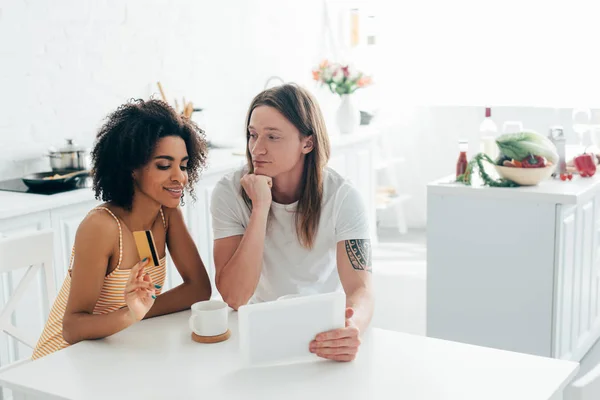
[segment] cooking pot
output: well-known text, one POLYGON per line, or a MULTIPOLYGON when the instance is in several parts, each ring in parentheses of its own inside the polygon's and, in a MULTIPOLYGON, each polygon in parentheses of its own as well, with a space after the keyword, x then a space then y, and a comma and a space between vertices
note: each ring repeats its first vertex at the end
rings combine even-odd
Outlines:
POLYGON ((76 145, 73 141, 73 139, 66 139, 66 145, 57 150, 53 148, 49 149, 50 164, 53 171, 70 171, 87 170, 89 167, 89 156, 88 151, 84 148, 76 145))

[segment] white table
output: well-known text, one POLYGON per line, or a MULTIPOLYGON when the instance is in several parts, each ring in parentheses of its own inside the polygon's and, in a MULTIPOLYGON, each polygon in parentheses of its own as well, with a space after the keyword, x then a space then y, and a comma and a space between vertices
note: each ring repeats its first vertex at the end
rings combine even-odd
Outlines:
POLYGON ((325 360, 272 367, 244 368, 241 364, 238 344, 237 313, 230 312, 231 339, 218 344, 198 344, 191 340, 187 322, 189 311, 180 313, 144 321, 104 340, 83 342, 36 361, 21 365, 0 374, 0 384, 38 398, 49 399, 193 399, 345 399, 465 400, 518 399, 539 400, 560 399, 563 390, 579 369, 578 363, 486 348, 377 329, 366 332, 357 360, 349 363, 339 363, 325 360))

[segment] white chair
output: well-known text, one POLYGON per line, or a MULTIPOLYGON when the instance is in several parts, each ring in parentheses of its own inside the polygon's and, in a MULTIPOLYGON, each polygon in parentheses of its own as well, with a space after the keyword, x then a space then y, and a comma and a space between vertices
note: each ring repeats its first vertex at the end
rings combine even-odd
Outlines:
MULTIPOLYGON (((0 238, 0 273, 11 273, 20 269, 27 269, 6 303, 0 310, 0 333, 5 333, 15 340, 14 344, 16 349, 16 340, 33 349, 37 341, 37 337, 21 330, 14 325, 11 317, 19 302, 29 285, 36 282, 37 273, 43 271, 44 282, 41 286, 42 292, 40 296, 44 323, 49 313, 49 308, 54 300, 56 294, 53 267, 53 252, 54 234, 52 230, 47 229, 23 234, 16 234, 6 238, 0 238)), ((0 373, 31 360, 27 359, 15 361, 0 368, 0 373)), ((0 400, 3 398, 3 390, 0 386, 0 400)))
POLYGON ((596 400, 600 399, 600 364, 584 375, 578 378, 565 389, 564 394, 564 400, 596 400))

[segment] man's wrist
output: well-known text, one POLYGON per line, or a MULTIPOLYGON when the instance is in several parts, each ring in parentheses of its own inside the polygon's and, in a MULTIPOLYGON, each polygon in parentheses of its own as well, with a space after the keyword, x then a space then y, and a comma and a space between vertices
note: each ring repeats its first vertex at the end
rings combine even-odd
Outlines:
POLYGON ((252 211, 251 215, 255 215, 258 217, 267 217, 270 209, 270 205, 268 208, 266 205, 254 205, 252 211))

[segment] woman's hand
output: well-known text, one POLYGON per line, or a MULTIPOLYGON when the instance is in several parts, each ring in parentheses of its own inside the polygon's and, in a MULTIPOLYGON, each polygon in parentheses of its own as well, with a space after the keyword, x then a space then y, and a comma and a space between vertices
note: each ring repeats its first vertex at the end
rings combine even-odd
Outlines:
POLYGON ((124 291, 125 301, 129 310, 130 314, 135 321, 141 321, 154 303, 155 298, 155 287, 149 274, 145 272, 144 268, 149 262, 148 258, 145 259, 136 264, 130 271, 130 275, 124 291))

